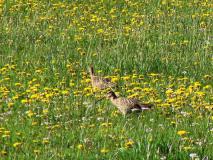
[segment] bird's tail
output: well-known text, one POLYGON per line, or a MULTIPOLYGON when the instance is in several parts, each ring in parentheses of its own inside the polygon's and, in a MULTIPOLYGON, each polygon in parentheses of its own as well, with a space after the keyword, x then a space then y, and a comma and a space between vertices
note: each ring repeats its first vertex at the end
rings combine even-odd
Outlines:
POLYGON ((153 108, 153 104, 140 104, 141 111, 142 110, 149 110, 153 108))

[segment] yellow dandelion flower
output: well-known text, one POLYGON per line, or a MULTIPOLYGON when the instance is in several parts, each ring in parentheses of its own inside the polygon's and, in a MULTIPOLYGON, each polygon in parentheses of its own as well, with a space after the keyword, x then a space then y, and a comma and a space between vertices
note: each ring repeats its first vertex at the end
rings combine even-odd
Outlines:
POLYGON ((173 93, 173 90, 172 89, 168 89, 167 91, 166 89, 166 94, 169 95, 173 93))
POLYGON ((98 29, 97 32, 99 34, 103 33, 105 31, 102 29, 98 29))
POLYGON ((202 88, 206 89, 210 89, 211 87, 211 85, 207 85, 202 88))
POLYGON ((32 140, 33 143, 38 143, 40 141, 36 140, 32 140))
POLYGON ((32 117, 34 114, 35 113, 31 110, 27 110, 29 111, 26 111, 26 113, 28 117, 32 117))
POLYGON ((181 130, 176 133, 181 136, 182 136, 188 133, 188 132, 184 130, 181 130))
POLYGON ((82 144, 78 144, 77 147, 79 150, 83 149, 84 146, 82 144))
POLYGON ((33 94, 29 97, 32 99, 38 99, 39 95, 37 94, 33 94))
POLYGON ((134 142, 133 140, 128 140, 125 144, 125 148, 129 148, 133 146, 134 142))
POLYGON ((6 135, 10 135, 11 132, 9 131, 4 131, 5 136, 6 135))
POLYGON ((68 90, 65 90, 61 91, 62 95, 69 95, 69 91, 68 90))
POLYGON ((182 148, 186 151, 193 149, 191 148, 193 147, 188 146, 186 146, 182 148))
POLYGON ((33 121, 31 125, 34 126, 38 124, 38 122, 33 121))
POLYGON ((112 126, 112 123, 106 122, 107 123, 103 123, 100 125, 104 127, 108 127, 112 126))
POLYGON ((100 152, 104 154, 109 152, 109 149, 103 148, 102 148, 100 152))
POLYGON ((36 148, 33 152, 36 154, 39 154, 41 151, 37 149, 36 148))
POLYGON ((13 102, 9 102, 8 105, 9 109, 10 108, 14 106, 14 103, 13 102))
POLYGON ((29 102, 28 101, 27 99, 23 99, 22 101, 21 99, 21 103, 25 104, 29 102))
POLYGON ((15 86, 20 87, 21 85, 21 83, 15 83, 15 86))
POLYGON ((4 155, 3 156, 7 155, 7 152, 4 150, 3 149, 0 153, 0 155, 4 155))
POLYGON ((43 111, 43 115, 44 113, 45 115, 49 112, 48 109, 44 109, 43 111))
POLYGON ((12 97, 12 100, 16 100, 20 97, 17 95, 16 95, 12 97))
POLYGON ((49 143, 49 139, 48 138, 44 138, 42 142, 44 144, 48 144, 49 143))
POLYGON ((19 132, 17 132, 16 135, 19 136, 22 134, 19 132))
POLYGON ((14 149, 15 148, 19 148, 17 147, 21 146, 22 143, 21 142, 17 142, 13 144, 14 149))
POLYGON ((126 76, 122 77, 122 79, 126 81, 130 79, 130 76, 126 76))

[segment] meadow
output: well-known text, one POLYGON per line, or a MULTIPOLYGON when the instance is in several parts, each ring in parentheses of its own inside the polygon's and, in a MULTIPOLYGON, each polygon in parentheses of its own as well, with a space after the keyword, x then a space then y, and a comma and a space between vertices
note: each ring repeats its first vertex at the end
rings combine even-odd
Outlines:
POLYGON ((82 159, 110 159, 127 160, 131 159, 144 160, 183 160, 187 159, 200 160, 213 159, 213 74, 213 40, 213 3, 208 0, 141 0, 90 0, 86 1, 80 0, 49 0, 45 1, 35 0, 0 0, 0 159, 16 160, 27 159, 82 159), (106 98, 96 103, 99 98, 105 96, 105 91, 99 91, 93 92, 88 68, 92 63, 95 68, 96 74, 107 77, 120 86, 115 90, 118 95, 128 97, 140 99, 142 102, 154 104, 154 110, 135 114, 131 114, 125 117, 106 98))

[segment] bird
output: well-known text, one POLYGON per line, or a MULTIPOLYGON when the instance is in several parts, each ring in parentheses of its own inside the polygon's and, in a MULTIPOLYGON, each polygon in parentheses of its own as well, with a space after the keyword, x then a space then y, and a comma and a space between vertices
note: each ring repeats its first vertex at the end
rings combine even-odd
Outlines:
POLYGON ((107 94, 107 98, 111 100, 112 104, 114 104, 124 116, 129 113, 136 112, 140 112, 144 110, 148 110, 152 109, 153 104, 142 104, 139 100, 135 99, 131 99, 122 97, 118 97, 113 91, 109 91, 107 94))
POLYGON ((102 77, 100 76, 96 76, 94 71, 94 67, 91 65, 89 68, 89 69, 91 80, 92 86, 94 90, 95 88, 101 90, 103 90, 108 88, 112 88, 116 86, 116 84, 112 82, 111 81, 109 78, 102 77))

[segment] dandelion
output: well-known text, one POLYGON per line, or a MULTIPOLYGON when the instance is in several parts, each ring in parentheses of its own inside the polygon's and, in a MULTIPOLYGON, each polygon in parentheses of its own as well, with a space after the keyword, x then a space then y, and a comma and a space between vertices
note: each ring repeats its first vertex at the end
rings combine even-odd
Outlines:
POLYGON ((28 117, 32 117, 34 114, 35 113, 31 110, 29 110, 24 113, 26 113, 28 117))
POLYGON ((36 149, 32 151, 36 154, 40 154, 42 152, 40 150, 36 149))
POLYGON ((126 81, 129 80, 130 80, 130 76, 125 76, 121 78, 126 81))
POLYGON ((0 155, 5 156, 7 155, 7 151, 3 150, 0 152, 0 155))
POLYGON ((21 142, 17 142, 13 144, 13 147, 16 148, 20 147, 22 143, 21 142))
POLYGON ((182 148, 186 151, 188 151, 192 149, 192 147, 190 146, 186 146, 182 148))
POLYGON ((31 125, 34 126, 38 124, 38 123, 39 122, 33 121, 31 125))
POLYGON ((102 29, 98 29, 97 32, 99 34, 103 33, 105 31, 102 29))
POLYGON ((82 144, 78 144, 77 147, 79 150, 82 150, 84 146, 82 144))
POLYGON ((21 103, 25 104, 29 102, 28 101, 27 99, 23 99, 22 101, 21 99, 21 103))
POLYGON ((48 114, 49 110, 48 112, 48 109, 44 109, 43 112, 44 115, 48 114))
POLYGON ((103 148, 102 148, 100 152, 104 154, 105 154, 109 152, 109 149, 103 148))
POLYGON ((100 125, 103 127, 108 127, 112 126, 112 123, 108 122, 105 122, 100 125))
POLYGON ((182 136, 188 133, 188 132, 184 130, 181 130, 176 133, 181 136, 182 136))
POLYGON ((48 138, 44 138, 42 141, 43 144, 48 144, 49 143, 49 139, 48 138))
POLYGON ((14 104, 15 103, 11 102, 9 103, 8 104, 9 109, 10 108, 14 106, 14 104))
POLYGON ((129 148, 133 146, 134 142, 134 141, 130 139, 131 140, 128 140, 125 144, 125 148, 129 148))

